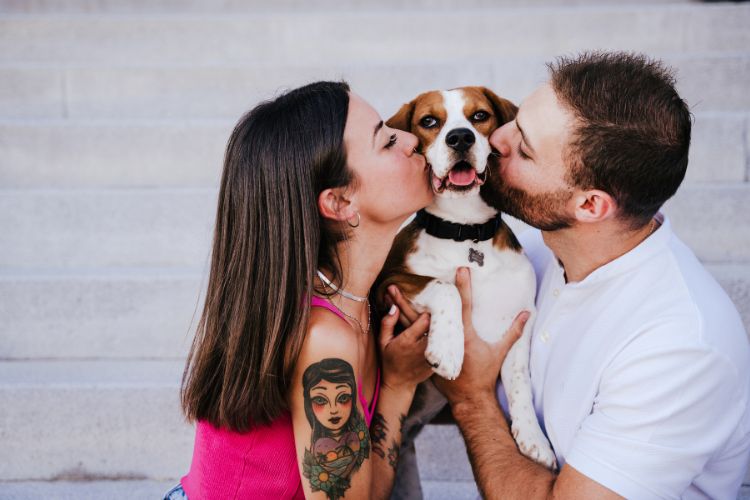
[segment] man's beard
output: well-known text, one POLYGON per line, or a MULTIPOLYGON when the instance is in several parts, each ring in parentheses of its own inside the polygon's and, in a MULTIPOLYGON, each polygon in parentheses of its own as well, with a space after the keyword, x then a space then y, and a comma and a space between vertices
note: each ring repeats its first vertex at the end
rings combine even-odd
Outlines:
MULTIPOLYGON (((574 223, 574 218, 566 214, 565 208, 573 193, 571 189, 561 189, 541 194, 531 194, 507 185, 499 175, 495 175, 490 179, 488 192, 482 197, 493 207, 526 223, 531 226, 544 231, 553 231, 570 227, 574 223)), ((499 162, 493 162, 487 167, 493 169, 493 173, 499 174, 499 162)))

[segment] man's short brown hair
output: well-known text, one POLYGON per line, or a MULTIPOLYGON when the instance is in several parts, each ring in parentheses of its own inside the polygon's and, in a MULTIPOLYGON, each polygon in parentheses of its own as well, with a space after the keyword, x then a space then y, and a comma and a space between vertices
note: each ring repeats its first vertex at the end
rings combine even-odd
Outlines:
POLYGON ((575 130, 565 152, 569 170, 569 183, 583 189, 600 189, 613 196, 619 206, 619 216, 633 227, 639 227, 650 220, 666 200, 673 196, 683 179, 687 168, 691 129, 691 117, 687 104, 677 93, 673 73, 660 62, 637 54, 617 52, 588 52, 571 58, 563 57, 548 65, 551 75, 550 83, 562 105, 571 110, 575 117, 575 130))

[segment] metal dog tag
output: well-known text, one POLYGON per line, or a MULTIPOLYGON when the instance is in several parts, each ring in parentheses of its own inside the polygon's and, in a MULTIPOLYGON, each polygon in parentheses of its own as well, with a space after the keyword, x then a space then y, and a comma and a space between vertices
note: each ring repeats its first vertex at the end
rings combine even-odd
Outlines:
POLYGON ((483 252, 470 248, 469 251, 469 255, 468 259, 471 264, 471 262, 475 262, 481 267, 482 267, 484 262, 484 256, 483 252))

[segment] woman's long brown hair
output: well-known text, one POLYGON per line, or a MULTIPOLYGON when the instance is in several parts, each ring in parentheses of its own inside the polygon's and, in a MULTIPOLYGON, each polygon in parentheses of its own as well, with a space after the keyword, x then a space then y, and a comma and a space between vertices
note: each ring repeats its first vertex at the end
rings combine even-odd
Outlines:
POLYGON ((270 423, 287 407, 286 390, 303 342, 310 311, 309 305, 316 268, 321 267, 333 272, 338 282, 341 276, 334 245, 346 236, 340 227, 322 222, 317 207, 317 197, 324 189, 351 185, 354 176, 347 167, 343 138, 349 102, 348 85, 342 82, 317 82, 291 91, 271 101, 262 103, 241 118, 232 133, 227 146, 219 195, 206 300, 183 375, 181 397, 183 410, 190 421, 205 420, 216 426, 244 433, 253 426, 270 423))

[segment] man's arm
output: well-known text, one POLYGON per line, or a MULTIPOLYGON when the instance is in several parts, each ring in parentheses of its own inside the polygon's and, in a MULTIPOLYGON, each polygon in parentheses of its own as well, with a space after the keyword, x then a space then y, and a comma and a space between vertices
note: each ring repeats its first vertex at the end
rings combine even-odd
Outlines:
POLYGON ((451 408, 454 417, 464 438, 475 478, 483 497, 487 499, 520 497, 531 499, 549 497, 555 480, 555 475, 543 467, 525 458, 519 453, 501 408, 498 404, 494 393, 477 395, 475 398, 462 400, 452 404, 451 408), (519 489, 519 484, 524 484, 523 489, 519 489))
MULTIPOLYGON (((511 346, 521 335, 529 313, 520 313, 502 339, 497 344, 488 344, 477 336, 471 320, 471 285, 469 269, 459 268, 456 277, 456 284, 461 295, 465 340, 465 359, 461 374, 454 382, 433 376, 434 383, 446 396, 451 405, 453 415, 465 440, 475 479, 484 498, 491 499, 510 499, 514 498, 531 499, 576 499, 585 498, 612 499, 623 498, 567 465, 557 475, 520 454, 511 433, 506 418, 497 401, 495 389, 502 364, 511 346)), ((407 317, 410 310, 409 305, 399 293, 392 293, 392 298, 407 317)))
POLYGON ((566 465, 558 475, 539 465, 522 455, 517 448, 502 410, 498 404, 495 395, 491 393, 459 401, 452 405, 452 412, 466 443, 475 479, 483 497, 487 499, 578 499, 583 498, 614 499, 622 497, 566 465))

